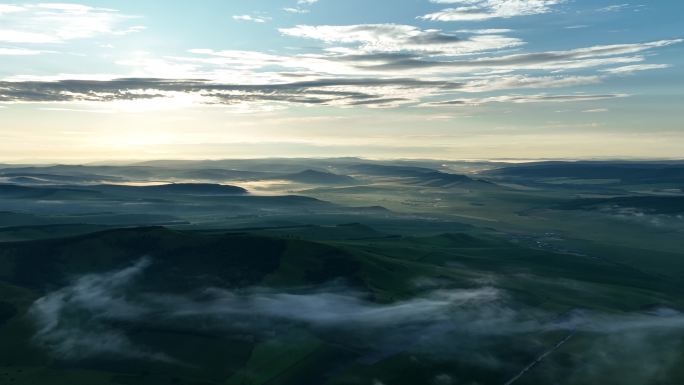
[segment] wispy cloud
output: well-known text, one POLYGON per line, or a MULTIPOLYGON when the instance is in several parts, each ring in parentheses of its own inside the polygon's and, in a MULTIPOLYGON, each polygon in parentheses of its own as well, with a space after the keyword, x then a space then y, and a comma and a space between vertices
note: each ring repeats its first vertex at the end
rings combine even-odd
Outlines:
POLYGON ((627 8, 631 5, 627 3, 622 3, 624 4, 617 4, 604 7, 598 9, 597 11, 602 12, 617 12, 627 8))
POLYGON ((38 55, 44 52, 42 51, 37 50, 22 48, 0 48, 0 56, 27 56, 38 55))
POLYGON ((284 11, 290 13, 299 14, 303 14, 310 13, 310 10, 304 7, 313 5, 314 4, 318 2, 318 0, 298 0, 297 3, 297 7, 287 7, 283 8, 284 11))
MULTIPOLYGON (((659 335, 681 332, 684 328, 684 315, 674 310, 663 308, 649 312, 614 314, 575 310, 561 316, 517 303, 504 291, 491 287, 463 289, 440 289, 391 303, 374 303, 363 293, 345 286, 330 284, 312 287, 275 290, 255 287, 232 291, 226 289, 199 287, 182 294, 145 291, 139 284, 147 274, 153 274, 154 259, 144 258, 125 268, 107 273, 83 275, 66 287, 48 293, 34 302, 28 314, 38 327, 33 341, 61 360, 79 360, 91 358, 127 358, 180 363, 160 347, 146 346, 134 341, 129 331, 139 324, 173 330, 187 324, 215 335, 248 335, 271 338, 295 330, 307 330, 316 334, 318 338, 365 353, 360 359, 374 362, 401 352, 425 355, 462 355, 473 361, 473 354, 489 341, 536 333, 579 331, 592 334, 592 339, 659 335)), ((491 368, 495 355, 479 364, 491 368)), ((639 338, 641 348, 652 347, 643 340, 639 338)))
POLYGON ((539 89, 569 87, 600 83, 602 78, 598 76, 542 76, 538 77, 518 75, 493 75, 493 76, 470 80, 463 85, 462 90, 468 92, 481 92, 496 91, 512 89, 535 88, 539 89))
POLYGON ((462 33, 483 34, 502 34, 506 33, 515 32, 514 31, 510 29, 505 29, 500 28, 496 29, 463 29, 455 31, 457 33, 462 33))
POLYGON ((138 318, 142 311, 139 307, 118 300, 110 295, 120 291, 137 277, 150 263, 150 259, 142 259, 134 265, 119 271, 98 275, 87 275, 80 278, 71 286, 52 293, 36 301, 29 311, 37 326, 35 340, 63 359, 73 360, 105 355, 123 356, 135 358, 171 361, 165 354, 146 351, 135 345, 121 332, 115 329, 107 328, 99 324, 98 320, 114 317, 121 318, 138 318), (83 310, 87 312, 82 319, 73 319, 68 324, 62 323, 69 308, 83 310))
POLYGON ((458 6, 454 8, 449 8, 419 17, 424 20, 439 21, 474 21, 485 20, 495 18, 506 18, 547 13, 551 11, 551 6, 564 2, 564 0, 527 0, 523 1, 519 0, 431 0, 432 3, 443 4, 453 4, 458 6))
POLYGON ((280 103, 310 105, 352 106, 356 105, 377 106, 387 106, 418 101, 415 95, 423 95, 435 89, 444 91, 461 87, 460 83, 437 81, 424 81, 412 79, 325 79, 277 84, 223 84, 204 81, 133 78, 102 81, 73 80, 45 81, 0 82, 0 102, 11 103, 50 103, 65 102, 88 103, 126 101, 161 100, 183 98, 189 99, 194 103, 210 105, 236 105, 244 103, 280 103))
POLYGON ((364 299, 361 293, 342 287, 336 293, 322 288, 303 291, 274 291, 256 288, 235 292, 214 288, 204 288, 200 292, 184 295, 140 293, 133 289, 137 280, 143 275, 152 262, 150 258, 144 258, 129 267, 108 273, 84 275, 68 286, 50 293, 36 301, 28 312, 38 327, 34 340, 62 359, 75 360, 93 357, 115 355, 133 358, 168 361, 174 360, 162 352, 135 345, 122 330, 117 329, 111 321, 133 323, 148 319, 160 324, 181 320, 204 319, 203 325, 217 331, 226 332, 244 330, 254 333, 264 333, 276 324, 298 324, 317 329, 334 329, 363 334, 368 330, 376 330, 383 334, 390 329, 399 336, 415 327, 429 327, 440 322, 451 322, 453 309, 497 301, 500 293, 491 288, 436 291, 416 298, 392 304, 377 304, 364 299))
POLYGON ((516 70, 525 69, 559 70, 566 69, 576 69, 607 65, 643 61, 643 56, 625 56, 639 53, 645 51, 681 43, 683 39, 674 39, 632 44, 601 45, 564 51, 554 51, 534 53, 528 53, 490 57, 482 57, 470 60, 427 60, 420 58, 405 58, 385 59, 383 63, 374 65, 378 69, 413 70, 429 68, 454 69, 462 68, 470 70, 476 68, 507 68, 516 70))
POLYGON ((301 25, 291 28, 281 28, 279 32, 289 36, 319 40, 328 43, 356 44, 355 45, 330 49, 330 51, 346 53, 391 52, 398 52, 402 51, 449 55, 460 55, 489 50, 494 50, 519 46, 524 43, 519 39, 495 34, 483 34, 475 36, 465 37, 436 30, 422 30, 414 26, 393 24, 362 24, 341 26, 321 25, 317 26, 301 25))
POLYGON ((79 4, 57 3, 41 3, 39 4, 7 5, 0 7, 0 42, 13 43, 40 44, 61 43, 69 40, 89 38, 104 35, 118 35, 142 31, 142 26, 125 26, 137 18, 135 16, 123 14, 115 10, 103 8, 97 8, 79 4))
POLYGON ((24 8, 21 6, 9 4, 0 4, 0 15, 11 13, 24 11, 24 8))
POLYGON ((605 69, 601 71, 616 74, 629 74, 640 71, 669 68, 671 67, 671 65, 665 64, 639 64, 635 65, 623 66, 613 68, 605 69))
POLYGON ((282 9, 284 10, 284 11, 289 13, 300 14, 305 14, 310 12, 310 10, 301 8, 287 7, 282 9))
POLYGON ((258 23, 264 23, 271 20, 271 18, 270 17, 260 16, 254 16, 245 14, 243 15, 234 15, 231 17, 235 20, 240 21, 246 21, 258 23))
MULTIPOLYGON (((454 98, 455 93, 483 93, 522 89, 541 89, 571 87, 600 83, 606 76, 659 67, 663 65, 631 65, 604 70, 601 74, 583 75, 561 74, 559 70, 565 70, 641 62, 643 58, 634 54, 674 44, 680 40, 589 47, 571 50, 460 59, 451 58, 443 59, 445 50, 459 49, 462 39, 452 35, 395 26, 387 28, 358 28, 347 34, 336 28, 298 28, 288 33, 326 40, 354 42, 350 50, 333 50, 321 55, 301 55, 287 56, 248 51, 197 49, 189 51, 193 56, 138 60, 120 63, 140 68, 146 66, 150 75, 169 74, 168 80, 143 77, 119 79, 114 77, 98 76, 86 79, 67 75, 44 78, 16 77, 0 83, 0 101, 6 103, 107 103, 139 100, 154 101, 154 106, 167 101, 169 106, 202 105, 227 106, 246 108, 246 104, 253 104, 263 108, 263 104, 302 105, 393 107, 410 104, 425 106, 480 104, 494 102, 520 103, 546 101, 566 102, 587 100, 590 96, 558 95, 522 96, 515 94, 478 98, 454 98), (548 71, 554 73, 541 76, 524 75, 523 70, 548 71), (428 97, 443 100, 424 103, 428 97), (377 37, 388 33, 392 38, 377 37), (230 82, 239 77, 242 83, 230 82), (387 44, 376 44, 378 38, 387 44), (441 60, 423 58, 433 56, 441 60)), ((619 97, 624 94, 591 95, 594 100, 600 97, 619 97)))
MULTIPOLYGON (((181 107, 198 105, 227 107, 237 110, 284 108, 290 105, 313 105, 347 107, 380 107, 452 105, 498 102, 581 101, 579 97, 567 97, 577 89, 553 95, 520 96, 520 89, 572 88, 599 83, 612 76, 650 69, 665 68, 667 64, 646 64, 646 60, 655 50, 682 42, 678 39, 623 44, 599 45, 562 50, 524 51, 527 42, 516 36, 516 31, 502 28, 481 28, 452 30, 426 29, 404 24, 353 24, 349 25, 300 25, 277 29, 285 37, 315 41, 303 52, 291 54, 289 50, 256 51, 196 48, 173 56, 160 56, 145 52, 129 52, 113 61, 125 75, 55 75, 44 78, 15 75, 0 83, 0 101, 6 103, 144 103, 181 107), (483 93, 483 97, 471 98, 471 93, 483 93)), ((144 27, 129 23, 135 18, 112 10, 73 4, 38 4, 0 7, 0 21, 7 18, 21 28, 13 28, 3 37, 20 41, 62 42, 84 36, 128 34, 141 31, 144 27), (83 18, 94 19, 83 24, 77 22, 83 18), (36 22, 50 15, 46 24, 36 22)), ((560 0, 515 1, 511 0, 436 0, 432 3, 458 5, 461 13, 484 18, 509 17, 552 12, 553 6, 565 2, 560 0)), ((36 55, 47 51, 13 46, 0 49, 0 55, 36 55)), ((258 13, 231 16, 237 21, 265 23, 271 18, 258 13)), ((286 8, 288 12, 304 12, 305 1, 295 8, 286 8)), ((623 95, 617 92, 606 92, 599 95, 623 95)))
POLYGON ((469 98, 427 103, 423 106, 438 107, 458 106, 467 105, 478 105, 492 103, 513 103, 520 104, 529 103, 552 102, 558 103, 563 102, 591 101, 626 97, 630 95, 626 94, 568 94, 562 95, 535 94, 531 95, 513 95, 495 96, 483 98, 469 98))

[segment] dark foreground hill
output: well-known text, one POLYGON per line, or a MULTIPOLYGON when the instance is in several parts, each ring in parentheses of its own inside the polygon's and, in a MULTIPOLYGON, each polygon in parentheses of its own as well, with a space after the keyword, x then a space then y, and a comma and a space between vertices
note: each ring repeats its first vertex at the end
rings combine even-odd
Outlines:
POLYGON ((313 252, 311 263, 300 265, 303 275, 300 284, 312 283, 352 274, 358 267, 350 255, 341 250, 303 241, 274 238, 237 233, 206 235, 199 233, 173 231, 160 227, 148 227, 106 231, 66 239, 13 243, 0 247, 0 258, 11 265, 10 269, 0 270, 0 280, 39 290, 69 283, 74 276, 88 272, 107 271, 125 267, 144 257, 148 257, 154 261, 144 285, 159 290, 186 290, 193 287, 214 286, 227 288, 249 286, 261 281, 266 275, 276 273, 284 264, 286 258, 305 258, 313 252), (301 254, 288 257, 287 251, 293 247, 301 250, 301 254))
POLYGON ((149 385, 176 384, 251 384, 312 385, 373 384, 375 380, 398 385, 432 384, 450 377, 466 383, 504 383, 562 340, 562 349, 545 360, 543 368, 524 375, 528 384, 557 383, 556 379, 575 375, 578 384, 593 382, 596 369, 582 369, 587 359, 596 359, 598 370, 624 380, 624 361, 633 364, 628 353, 618 353, 616 364, 600 361, 606 347, 612 352, 630 352, 634 332, 648 339, 637 346, 654 349, 648 365, 661 365, 668 378, 684 378, 661 359, 678 355, 682 317, 676 308, 683 289, 676 278, 657 276, 630 266, 588 256, 530 248, 494 238, 449 233, 427 237, 391 237, 358 223, 337 226, 242 230, 250 233, 220 230, 176 231, 160 227, 118 229, 65 238, 0 244, 0 384, 123 384, 149 385), (306 236, 326 241, 306 241, 306 236))

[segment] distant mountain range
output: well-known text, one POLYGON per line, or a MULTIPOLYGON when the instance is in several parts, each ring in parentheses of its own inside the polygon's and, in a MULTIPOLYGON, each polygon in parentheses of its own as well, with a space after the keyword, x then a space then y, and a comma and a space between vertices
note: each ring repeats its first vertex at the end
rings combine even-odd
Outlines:
POLYGON ((545 162, 531 164, 513 165, 484 172, 483 175, 505 177, 536 178, 565 178, 588 179, 617 179, 625 183, 649 183, 653 182, 664 183, 684 183, 684 164, 677 162, 570 162, 545 162))
POLYGON ((290 174, 274 177, 276 179, 282 179, 298 183, 313 184, 353 184, 358 182, 357 180, 350 176, 334 174, 332 173, 308 169, 297 173, 290 174))

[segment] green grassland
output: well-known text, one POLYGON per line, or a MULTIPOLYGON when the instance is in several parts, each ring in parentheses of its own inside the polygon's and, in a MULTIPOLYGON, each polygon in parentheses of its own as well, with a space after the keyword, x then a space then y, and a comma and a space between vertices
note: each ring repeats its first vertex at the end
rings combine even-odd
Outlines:
POLYGON ((0 186, 0 385, 104 384, 281 385, 395 385, 504 384, 515 378, 515 385, 558 384, 672 385, 684 383, 684 227, 681 216, 681 166, 668 164, 538 164, 517 166, 411 161, 390 164, 352 159, 328 160, 270 160, 198 162, 155 162, 126 166, 59 166, 0 169, 0 174, 17 182, 0 186), (178 182, 164 187, 113 186, 105 183, 144 183, 156 181, 178 182))
MULTIPOLYGON (((136 283, 135 289, 178 294, 208 286, 229 289, 256 286, 275 288, 317 285, 341 279, 379 303, 392 303, 417 296, 428 289, 421 281, 429 281, 429 289, 471 288, 494 276, 497 288, 506 291, 513 303, 557 315, 579 308, 615 314, 638 312, 651 307, 683 308, 684 288, 679 279, 606 260, 529 248, 500 238, 476 236, 460 233, 421 237, 390 237, 364 227, 349 231, 355 225, 300 230, 290 234, 266 235, 256 229, 253 233, 181 232, 158 227, 115 230, 53 240, 3 243, 0 249, 0 279, 2 283, 0 377, 3 384, 86 384, 90 383, 117 384, 236 384, 371 383, 375 380, 398 384, 430 383, 436 373, 450 373, 482 383, 501 383, 562 335, 555 331, 493 337, 479 353, 493 356, 507 364, 495 369, 451 357, 434 357, 423 352, 397 351, 370 362, 361 359, 370 353, 356 343, 347 344, 344 337, 293 325, 286 332, 240 339, 222 332, 198 330, 190 324, 155 325, 153 320, 141 324, 121 326, 133 341, 168 353, 184 364, 104 358, 74 362, 56 359, 32 343, 32 325, 25 312, 34 300, 52 289, 66 285, 75 277, 87 273, 104 272, 124 267, 143 255, 150 255, 155 261, 142 282, 136 283), (357 239, 360 230, 368 232, 368 239, 357 239), (308 232, 318 241, 304 240, 308 232), (321 241, 327 231, 333 240, 321 241)), ((560 382, 563 366, 554 360, 577 361, 595 336, 581 334, 548 364, 554 370, 528 376, 525 381, 542 381, 546 376, 560 382)))

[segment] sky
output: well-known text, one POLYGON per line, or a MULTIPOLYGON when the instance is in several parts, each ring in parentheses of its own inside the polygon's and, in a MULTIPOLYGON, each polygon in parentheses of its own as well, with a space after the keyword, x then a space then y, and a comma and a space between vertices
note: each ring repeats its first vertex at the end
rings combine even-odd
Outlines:
POLYGON ((483 160, 522 159, 684 158, 684 23, 684 2, 679 0, 457 0, 206 0, 200 1, 93 0, 76 3, 0 2, 0 162, 75 162, 119 160, 290 157, 329 157, 474 159, 483 160))

